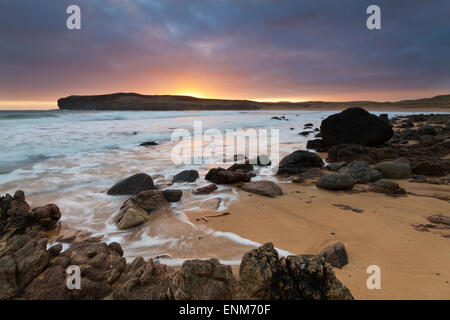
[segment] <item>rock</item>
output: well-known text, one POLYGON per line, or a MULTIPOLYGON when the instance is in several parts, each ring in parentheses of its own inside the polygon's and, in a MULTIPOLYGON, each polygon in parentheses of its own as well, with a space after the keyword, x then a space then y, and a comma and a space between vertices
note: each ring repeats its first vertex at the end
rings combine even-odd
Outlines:
POLYGON ((172 181, 173 183, 180 182, 194 182, 199 178, 199 174, 198 171, 194 170, 185 170, 179 173, 174 176, 172 181))
POLYGON ((217 190, 217 186, 214 184, 210 184, 193 190, 193 194, 197 195, 208 194, 216 190, 217 190))
POLYGON ((353 107, 345 110, 340 113, 332 115, 322 121, 320 129, 321 129, 322 137, 325 143, 330 146, 341 144, 356 144, 364 146, 378 146, 388 141, 393 135, 393 131, 391 125, 384 120, 374 115, 359 107, 353 107))
POLYGON ((335 174, 327 174, 322 176, 316 183, 317 187, 329 190, 345 190, 352 189, 354 185, 354 181, 352 176, 348 174, 337 173, 335 174))
POLYGON ((153 180, 150 176, 144 173, 138 173, 127 178, 119 182, 109 189, 107 193, 110 195, 133 195, 137 194, 142 191, 155 189, 154 185, 153 180))
POLYGON ((436 215, 430 216, 426 219, 432 223, 438 224, 442 224, 449 225, 450 227, 450 216, 448 216, 441 214, 436 215))
POLYGON ((179 202, 182 196, 182 191, 180 190, 164 190, 162 191, 165 198, 168 202, 179 202))
POLYGON ((86 241, 85 242, 74 244, 61 255, 60 258, 65 258, 66 264, 50 267, 32 281, 27 287, 24 293, 24 299, 42 300, 69 299, 73 300, 84 299, 102 299, 112 291, 112 285, 117 281, 124 270, 127 262, 115 250, 111 250, 106 243, 86 241), (66 283, 66 268, 70 265, 75 265, 79 267, 81 272, 81 289, 73 290, 68 289, 66 283))
POLYGON ((217 184, 231 184, 241 182, 248 182, 252 179, 249 175, 244 172, 239 170, 233 171, 228 170, 221 168, 212 168, 207 174, 205 178, 207 180, 217 184))
POLYGON ((125 210, 121 210, 119 217, 116 220, 116 225, 119 229, 124 230, 132 228, 143 223, 149 219, 149 216, 146 211, 141 208, 137 207, 135 208, 128 208, 125 210))
POLYGON ((340 172, 348 174, 352 176, 355 184, 363 184, 376 181, 382 178, 382 173, 379 171, 370 168, 368 164, 363 161, 357 160, 352 162, 345 167, 339 170, 340 172))
POLYGON ((160 208, 164 206, 168 203, 162 191, 156 190, 147 190, 140 193, 132 197, 125 201, 120 209, 119 213, 115 219, 115 223, 119 229, 128 229, 135 226, 141 224, 149 219, 149 215, 152 211, 160 208))
POLYGON ((426 135, 435 136, 437 135, 437 131, 434 127, 427 125, 420 127, 417 130, 419 134, 423 136, 426 135))
POLYGON ((140 146, 154 146, 159 144, 153 141, 149 141, 147 142, 141 143, 140 146))
POLYGON ((347 264, 348 264, 348 259, 346 250, 344 245, 342 242, 338 242, 334 244, 329 246, 322 250, 319 254, 320 256, 324 257, 324 259, 334 267, 341 268, 347 264))
POLYGON ((248 192, 272 198, 274 198, 283 194, 283 192, 281 188, 275 183, 271 181, 258 181, 254 182, 242 183, 238 184, 238 188, 248 192))
POLYGON ((17 190, 12 198, 8 193, 4 198, 3 209, 3 211, 5 211, 7 216, 10 216, 25 215, 29 212, 30 208, 29 204, 25 201, 25 196, 23 191, 21 190, 17 190))
POLYGON ((440 141, 436 136, 428 135, 424 135, 419 138, 419 143, 424 146, 431 146, 436 144, 440 142, 440 141))
POLYGON ((113 294, 114 299, 121 300, 166 300, 170 298, 170 290, 173 285, 172 282, 177 275, 177 271, 173 268, 163 264, 156 263, 152 260, 145 262, 143 258, 139 257, 134 259, 131 263, 127 265, 125 271, 119 280, 115 287, 113 294))
POLYGON ((279 256, 272 243, 267 243, 262 246, 245 253, 240 264, 239 275, 239 285, 244 299, 261 299, 268 300, 279 296, 278 276, 280 265, 279 256))
POLYGON ((325 152, 328 150, 328 146, 326 145, 322 139, 313 139, 315 140, 311 140, 307 141, 307 143, 306 148, 315 150, 319 152, 325 152))
POLYGON ((403 163, 388 161, 387 162, 383 162, 379 163, 374 166, 373 165, 373 169, 380 171, 382 174, 383 178, 390 179, 406 179, 410 178, 411 174, 411 168, 410 166, 403 163))
POLYGON ((239 163, 235 163, 230 167, 226 170, 233 171, 235 171, 240 170, 246 173, 248 173, 254 170, 254 168, 252 164, 248 163, 241 164, 239 163))
POLYGON ((386 194, 389 195, 399 195, 406 194, 406 193, 405 189, 401 188, 398 183, 389 180, 383 179, 381 179, 374 183, 370 186, 369 190, 373 192, 386 194))
POLYGON ((22 190, 18 190, 14 193, 13 200, 20 201, 25 201, 25 195, 23 191, 22 190))
POLYGON ((308 123, 303 126, 305 127, 313 127, 314 125, 312 123, 308 123))
POLYGON ((300 174, 300 177, 305 180, 316 179, 326 174, 319 168, 311 168, 300 174))
POLYGON ((171 290, 172 294, 170 295, 177 300, 228 300, 232 299, 232 290, 234 279, 232 275, 232 271, 230 266, 224 265, 214 258, 215 259, 203 260, 188 260, 184 262, 181 268, 179 276, 175 278, 176 288, 171 290))
POLYGON ((316 154, 308 151, 298 150, 286 156, 280 161, 278 170, 277 174, 290 175, 302 173, 311 168, 321 168, 324 164, 323 160, 316 154))
POLYGON ((59 207, 54 204, 49 204, 47 205, 35 208, 31 211, 31 215, 35 221, 41 225, 43 227, 49 229, 54 227, 61 217, 61 213, 59 207))
POLYGON ((330 264, 326 262, 323 257, 312 255, 300 255, 296 256, 290 256, 280 259, 280 270, 279 274, 280 292, 280 298, 284 300, 352 300, 354 299, 350 292, 336 277, 330 264))
POLYGON ((258 155, 257 160, 256 162, 258 166, 269 166, 271 165, 271 161, 269 157, 267 155, 263 154, 262 155, 258 155))
POLYGON ((420 157, 416 158, 410 158, 411 161, 412 171, 414 174, 439 177, 440 176, 444 176, 450 173, 450 159, 443 159, 427 157, 420 157))
POLYGON ((350 291, 337 280, 331 266, 320 256, 309 255, 291 256, 279 259, 278 254, 270 242, 258 248, 250 251, 245 254, 240 265, 239 280, 239 287, 241 299, 281 299, 285 300, 304 299, 324 300, 335 299, 353 299, 350 291))
POLYGON ((346 162, 339 162, 337 163, 331 163, 327 164, 326 169, 330 171, 337 171, 344 167, 346 164, 346 162))
POLYGON ((314 133, 311 131, 302 131, 304 132, 300 132, 299 135, 305 136, 309 136, 310 133, 314 133))

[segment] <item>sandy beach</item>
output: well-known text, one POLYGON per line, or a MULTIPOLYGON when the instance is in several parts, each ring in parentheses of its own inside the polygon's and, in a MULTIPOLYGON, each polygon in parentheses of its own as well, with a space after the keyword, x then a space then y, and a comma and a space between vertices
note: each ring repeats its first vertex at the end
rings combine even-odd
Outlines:
MULTIPOLYGON (((440 199, 407 195, 396 198, 370 192, 355 193, 342 191, 336 192, 320 190, 312 183, 303 184, 285 183, 280 185, 286 195, 273 199, 248 193, 243 191, 239 192, 240 200, 230 206, 227 211, 230 215, 208 219, 207 225, 217 230, 233 232, 243 237, 262 243, 273 242, 275 246, 295 254, 317 254, 320 250, 337 241, 341 241, 345 244, 349 258, 349 264, 340 269, 334 268, 337 278, 349 288, 356 299, 450 299, 450 262, 449 239, 442 236, 437 232, 418 232, 410 225, 427 223, 426 217, 434 214, 450 212, 450 203, 440 199), (366 286, 367 277, 366 268, 374 264, 380 266, 382 278, 382 290, 368 290, 366 286), (340 209, 333 204, 342 204, 365 210, 361 213, 340 209)), ((450 196, 449 186, 412 183, 401 180, 396 181, 408 191, 425 195, 450 196)), ((193 212, 189 214, 191 222, 205 224, 201 217, 206 212, 193 212)), ((449 230, 443 233, 450 234, 449 230)))

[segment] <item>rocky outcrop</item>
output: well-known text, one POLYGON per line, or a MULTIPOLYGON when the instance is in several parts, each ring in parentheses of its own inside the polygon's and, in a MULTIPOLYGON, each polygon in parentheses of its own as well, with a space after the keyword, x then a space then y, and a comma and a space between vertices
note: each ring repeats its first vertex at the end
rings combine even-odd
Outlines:
POLYGON ((324 164, 323 160, 316 154, 308 151, 298 150, 286 156, 280 161, 278 170, 277 174, 282 175, 290 175, 302 173, 306 171, 311 168, 321 168, 324 164))
POLYGON ((248 192, 272 198, 274 198, 278 196, 283 195, 283 192, 281 188, 275 183, 271 181, 258 181, 256 182, 241 183, 236 186, 241 189, 248 192))
POLYGON ((243 171, 239 170, 234 171, 228 170, 221 168, 212 168, 207 174, 205 178, 207 180, 217 184, 230 184, 242 182, 248 182, 252 179, 248 174, 243 171))
POLYGON ((142 191, 155 189, 152 177, 144 173, 139 173, 131 176, 119 182, 109 189, 107 192, 110 195, 133 195, 137 194, 142 191))
POLYGON ((199 178, 199 174, 198 171, 194 170, 185 170, 180 172, 174 176, 172 181, 173 183, 182 182, 194 182, 199 178))
POLYGON ((337 280, 335 276, 332 268, 322 257, 313 255, 302 255, 279 258, 278 254, 271 243, 268 243, 263 246, 253 250, 245 254, 241 263, 239 280, 241 295, 245 298, 255 299, 318 300, 343 299, 353 299, 350 291, 337 280))
MULTIPOLYGON (((161 299, 206 300, 235 299, 353 299, 351 293, 336 278, 331 267, 322 257, 313 255, 291 256, 281 259, 271 243, 266 244, 245 254, 241 262, 239 280, 233 275, 231 267, 220 263, 217 259, 185 261, 180 268, 167 266, 152 259, 145 261, 142 257, 135 258, 132 263, 126 264, 120 244, 114 242, 107 244, 94 237, 72 242, 69 248, 62 252, 62 244, 47 247, 47 231, 56 225, 45 222, 42 226, 28 213, 20 216, 15 215, 2 218, 2 233, 0 237, 0 299, 54 300, 131 299, 161 299), (67 284, 74 284, 68 276, 73 274, 77 269, 80 273, 80 287, 71 289, 67 284), (24 216, 30 219, 24 222, 24 216)), ((133 201, 148 209, 158 202, 153 198, 144 197, 140 194, 133 197, 133 201)), ((3 200, 12 198, 2 196, 0 203, 2 209, 10 207, 3 200)))
POLYGON ((322 134, 322 138, 325 144, 332 146, 342 144, 356 144, 364 146, 376 146, 381 145, 389 140, 393 135, 393 131, 391 125, 385 120, 380 118, 359 107, 353 107, 345 110, 340 113, 332 115, 322 121, 320 129, 322 134))

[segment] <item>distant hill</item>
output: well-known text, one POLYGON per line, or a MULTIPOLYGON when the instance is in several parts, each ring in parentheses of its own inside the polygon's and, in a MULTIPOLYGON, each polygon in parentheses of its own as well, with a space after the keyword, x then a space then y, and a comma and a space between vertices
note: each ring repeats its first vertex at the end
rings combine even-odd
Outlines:
POLYGON ((324 102, 320 101, 298 102, 260 102, 244 100, 208 99, 198 98, 187 96, 165 95, 143 95, 135 93, 114 93, 114 94, 83 96, 71 96, 64 98, 58 99, 58 107, 63 110, 114 110, 118 111, 149 110, 229 110, 288 109, 343 109, 348 107, 357 106, 373 109, 393 108, 404 109, 450 109, 450 95, 441 95, 430 98, 392 102, 357 101, 343 102, 324 102))

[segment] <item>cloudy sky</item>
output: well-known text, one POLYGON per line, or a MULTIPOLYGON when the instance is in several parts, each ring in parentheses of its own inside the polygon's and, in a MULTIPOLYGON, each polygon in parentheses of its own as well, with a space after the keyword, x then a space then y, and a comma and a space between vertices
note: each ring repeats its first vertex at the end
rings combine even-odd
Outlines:
POLYGON ((308 100, 376 100, 381 101, 425 97, 450 92, 450 0, 345 0, 69 0, 0 0, 0 108, 35 101, 34 105, 43 108, 60 97, 76 94, 99 94, 117 92, 137 92, 147 94, 184 94, 205 97, 303 101, 308 100), (366 26, 366 8, 374 3, 381 7, 382 30, 368 30, 366 26), (66 27, 66 9, 72 3, 81 7, 81 30, 70 31, 66 27))

